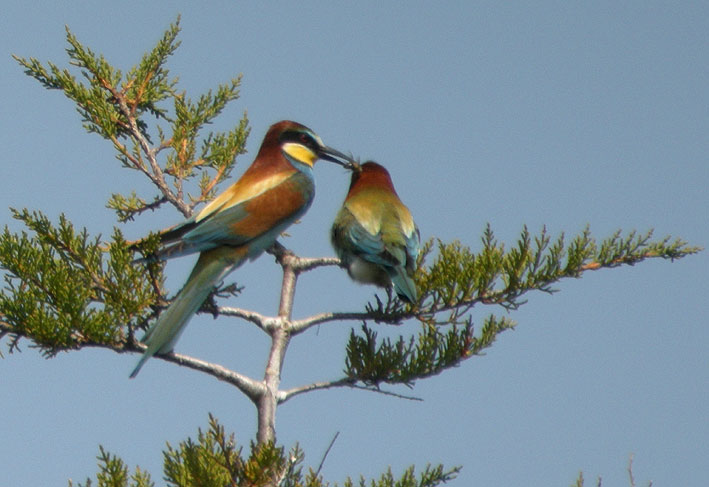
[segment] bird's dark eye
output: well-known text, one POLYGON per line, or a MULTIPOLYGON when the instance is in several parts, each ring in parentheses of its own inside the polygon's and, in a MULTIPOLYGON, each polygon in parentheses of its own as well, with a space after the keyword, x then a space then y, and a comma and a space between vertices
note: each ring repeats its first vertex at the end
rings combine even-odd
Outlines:
POLYGON ((308 134, 303 133, 302 135, 301 133, 301 140, 304 145, 311 148, 312 149, 317 149, 318 145, 318 144, 314 138, 308 134))
POLYGON ((310 134, 302 132, 298 134, 298 142, 305 146, 309 148, 314 151, 317 151, 319 145, 316 141, 310 134))
POLYGON ((290 131, 283 134, 280 138, 281 142, 295 142, 309 148, 315 152, 319 149, 319 145, 315 138, 310 134, 306 132, 294 131, 290 131))

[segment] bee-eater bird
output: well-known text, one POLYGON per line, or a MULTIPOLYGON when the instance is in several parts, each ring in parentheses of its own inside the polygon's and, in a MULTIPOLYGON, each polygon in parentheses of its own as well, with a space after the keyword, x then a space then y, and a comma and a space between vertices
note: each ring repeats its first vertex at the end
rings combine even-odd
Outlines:
POLYGON ((419 231, 408 208, 401 202, 394 188, 389 172, 380 164, 370 161, 363 164, 351 163, 352 175, 348 193, 331 229, 331 242, 351 278, 358 282, 372 284, 389 289, 393 286, 394 290, 401 299, 410 303, 417 302, 417 291, 413 279, 420 242, 419 231))
POLYGON ((341 153, 325 145, 317 135, 305 126, 291 121, 281 121, 271 126, 267 132, 255 160, 238 180, 195 215, 184 222, 162 232, 160 236, 163 247, 152 258, 160 260, 200 252, 199 258, 181 291, 167 309, 163 311, 141 340, 147 347, 130 376, 135 377, 148 359, 156 354, 165 354, 171 352, 185 326, 220 281, 248 259, 253 260, 272 245, 283 231, 306 212, 313 200, 315 189, 312 168, 317 159, 329 160, 344 166, 349 159, 341 153))

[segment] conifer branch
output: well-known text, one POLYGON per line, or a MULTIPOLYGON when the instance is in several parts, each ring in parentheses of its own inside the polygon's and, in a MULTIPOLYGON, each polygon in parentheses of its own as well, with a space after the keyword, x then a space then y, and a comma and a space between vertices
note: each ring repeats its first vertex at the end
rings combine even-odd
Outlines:
MULTIPOLYGON (((283 487, 292 486, 325 487, 332 485, 320 477, 320 467, 303 472, 304 453, 297 445, 289 450, 271 443, 261 444, 251 443, 249 452, 245 454, 242 447, 238 445, 233 433, 227 434, 224 427, 210 413, 206 430, 198 429, 196 437, 187 439, 174 446, 168 443, 163 454, 163 465, 164 480, 171 485, 202 485, 283 487)), ((446 469, 441 465, 434 466, 428 465, 417 475, 413 466, 404 470, 400 477, 395 477, 390 468, 376 479, 366 480, 362 477, 357 485, 379 487, 435 487, 455 479, 461 468, 457 467, 446 469)), ((99 472, 97 476, 99 485, 127 485, 129 469, 126 463, 119 457, 99 446, 99 472)), ((150 474, 136 467, 134 473, 130 475, 131 487, 149 487, 153 485, 150 474)), ((342 486, 351 487, 355 485, 348 477, 342 486)), ((89 478, 84 487, 92 484, 89 478)))
POLYGON ((127 198, 121 194, 113 193, 107 204, 107 207, 116 211, 119 222, 131 221, 137 216, 147 211, 155 211, 169 200, 164 196, 156 196, 152 203, 148 203, 136 195, 134 190, 127 198))
POLYGON ((147 138, 139 128, 133 111, 129 108, 124 96, 116 91, 115 89, 109 88, 115 98, 121 113, 125 116, 128 121, 128 127, 130 135, 137 143, 140 147, 144 155, 147 159, 150 170, 149 172, 142 163, 136 166, 158 187, 164 198, 174 206, 188 219, 191 215, 191 210, 187 204, 185 204, 180 195, 176 195, 168 186, 164 177, 164 173, 157 160, 157 149, 152 148, 147 138))
MULTIPOLYGON (((415 306, 405 307, 390 300, 384 302, 378 298, 367 306, 367 315, 361 320, 388 323, 416 318, 421 322, 422 330, 416 337, 401 335, 397 340, 379 340, 376 333, 365 324, 360 335, 352 331, 347 350, 346 373, 352 380, 374 385, 384 382, 412 385, 415 380, 435 375, 481 352, 492 344, 498 334, 516 325, 510 319, 491 316, 486 319, 479 335, 475 335, 470 313, 477 304, 499 305, 509 312, 525 303, 519 298, 530 291, 554 292, 552 284, 566 277, 578 277, 586 271, 634 264, 648 258, 678 258, 698 252, 699 248, 689 246, 682 240, 670 241, 669 237, 657 242, 651 242, 652 231, 641 235, 631 231, 625 238, 619 232, 597 244, 587 228, 566 246, 563 235, 553 241, 544 228, 539 236, 532 238, 525 227, 516 245, 507 250, 497 242, 489 225, 482 237, 483 248, 476 254, 458 242, 447 244, 439 241, 437 257, 429 267, 424 265, 425 258, 432 250, 431 242, 425 243, 417 275, 421 301, 415 306)), ((305 326, 319 319, 330 319, 328 314, 305 320, 305 326)))
MULTIPOLYGON (((301 333, 314 326, 319 325, 324 323, 346 321, 357 321, 378 320, 371 312, 325 312, 303 319, 291 321, 290 326, 290 330, 293 335, 301 333)), ((385 322, 383 315, 382 318, 380 322, 385 322)), ((399 320, 392 318, 397 322, 399 320)))
POLYGON ((240 76, 219 87, 214 94, 210 91, 193 104, 184 93, 178 94, 175 88, 178 80, 170 78, 165 63, 178 47, 177 36, 180 30, 178 17, 151 51, 145 54, 139 64, 130 69, 126 75, 111 66, 104 58, 82 45, 74 34, 67 28, 69 64, 79 69, 85 82, 78 81, 67 69, 61 69, 50 62, 46 67, 36 59, 13 56, 17 62, 25 68, 25 72, 39 81, 45 88, 62 90, 66 96, 76 103, 87 131, 99 134, 112 142, 124 167, 138 170, 150 179, 160 194, 149 204, 133 196, 126 199, 114 194, 108 206, 117 210, 120 220, 125 221, 135 214, 154 207, 166 200, 186 217, 190 216, 196 205, 212 196, 215 186, 228 176, 237 156, 245 152, 245 141, 249 131, 245 114, 235 128, 225 133, 210 133, 205 136, 201 156, 197 158, 194 150, 201 130, 231 102, 239 97, 240 76), (189 202, 184 201, 183 180, 202 168, 214 169, 217 174, 211 179, 202 173, 201 195, 189 202), (145 118, 147 114, 172 123, 173 132, 168 138, 157 125, 160 142, 153 147, 145 118), (161 106, 167 100, 174 101, 176 120, 168 118, 168 109, 161 106), (165 168, 161 167, 158 154, 169 148, 175 152, 168 155, 165 168), (166 176, 172 176, 174 189, 170 187, 166 176), (123 139, 131 140, 133 147, 129 148, 123 139))
POLYGON ((340 433, 339 430, 333 437, 328 446, 315 472, 314 477, 318 477, 326 459, 329 453, 338 437, 340 433))
MULTIPOLYGON (((260 397, 265 393, 265 387, 263 383, 220 365, 182 354, 173 352, 168 354, 155 355, 154 358, 162 360, 195 370, 211 376, 223 382, 233 385, 253 401, 257 402, 260 397)), ((141 344, 135 344, 133 350, 142 353, 146 347, 141 344)), ((132 351, 127 347, 120 349, 120 351, 132 351)))
POLYGON ((298 395, 319 390, 344 387, 361 390, 394 397, 401 399, 416 401, 423 401, 423 399, 415 396, 406 395, 382 389, 376 385, 368 385, 358 384, 356 379, 348 377, 344 377, 338 380, 328 381, 316 382, 292 388, 284 391, 280 391, 278 397, 279 404, 285 402, 298 395))
POLYGON ((296 396, 301 394, 318 390, 322 390, 341 387, 350 387, 355 385, 355 381, 347 377, 342 378, 337 380, 316 382, 296 387, 286 390, 279 391, 278 398, 278 403, 283 403, 296 396))
POLYGON ((240 308, 225 306, 220 306, 216 308, 216 314, 223 316, 229 316, 243 319, 254 324, 262 330, 267 332, 279 324, 280 320, 277 318, 269 317, 257 312, 240 308))
MULTIPOLYGON (((488 224, 477 252, 458 242, 437 242, 437 253, 431 264, 425 262, 435 248, 432 240, 423 245, 416 278, 420 302, 406 305, 387 293, 386 301, 378 296, 360 312, 324 312, 298 320, 291 319, 298 275, 327 266, 341 266, 339 258, 299 257, 277 241, 268 251, 282 268, 281 297, 276 316, 266 316, 249 310, 217 305, 216 301, 237 290, 232 285, 215 290, 199 311, 245 319, 270 335, 271 343, 262 380, 256 380, 222 366, 175 352, 155 357, 204 373, 239 389, 258 407, 258 436, 249 458, 242 458, 233 441, 211 415, 208 431, 165 452, 165 479, 176 485, 185 477, 223 485, 302 485, 299 467, 303 454, 295 447, 288 455, 274 444, 276 406, 303 393, 345 386, 412 400, 417 398, 380 389, 381 383, 411 385, 417 380, 434 376, 484 352, 502 332, 516 326, 512 320, 489 315, 476 330, 471 312, 480 304, 497 305, 510 312, 525 303, 521 298, 530 291, 555 292, 551 285, 564 278, 580 277, 583 272, 634 264, 650 258, 678 259, 700 251, 680 239, 652 241, 652 232, 622 235, 620 231, 598 243, 587 228, 567 244, 564 234, 553 240, 544 229, 533 237, 525 226, 518 241, 508 249, 497 241, 488 224), (350 331, 343 378, 281 390, 281 375, 289 339, 319 324, 345 321, 361 321, 361 328, 350 331), (398 337, 381 339, 371 323, 398 325, 417 319, 420 328, 416 334, 403 329, 398 337)), ((203 129, 239 96, 240 75, 193 100, 176 89, 177 79, 170 79, 165 63, 178 47, 179 17, 153 48, 125 75, 85 46, 67 29, 69 65, 80 70, 81 81, 54 64, 13 56, 27 73, 48 89, 60 90, 76 104, 85 129, 111 141, 123 166, 141 172, 158 190, 150 204, 134 192, 127 196, 113 194, 108 204, 123 222, 168 202, 187 218, 197 205, 212 198, 218 185, 228 177, 238 155, 243 154, 249 130, 246 115, 228 132, 203 134, 203 129), (185 190, 187 182, 198 177, 195 197, 185 190), (147 119, 168 124, 169 134, 158 125, 150 129, 147 119)), ((162 264, 133 265, 133 246, 128 246, 117 228, 108 243, 84 229, 77 231, 62 215, 56 225, 41 213, 24 210, 13 213, 32 232, 13 233, 6 227, 0 238, 0 267, 4 272, 5 287, 0 294, 0 340, 9 337, 9 351, 18 350, 19 339, 27 338, 48 357, 62 351, 96 346, 119 353, 144 351, 144 346, 135 342, 134 330, 146 327, 164 305, 162 264)), ((396 482, 390 470, 370 485, 434 486, 454 478, 458 469, 446 471, 440 466, 426 469, 416 478, 412 467, 396 482)), ((99 458, 103 479, 126 478, 128 470, 121 460, 101 448, 99 458)), ((317 472, 307 477, 305 486, 324 485, 317 472)), ((135 471, 136 486, 150 485, 150 478, 135 471)), ((158 246, 157 236, 140 241, 148 251, 158 246)))
POLYGON ((266 251, 275 257, 277 262, 283 266, 285 262, 296 274, 312 270, 318 267, 331 266, 341 266, 340 259, 332 257, 310 258, 297 256, 290 250, 277 241, 266 251))

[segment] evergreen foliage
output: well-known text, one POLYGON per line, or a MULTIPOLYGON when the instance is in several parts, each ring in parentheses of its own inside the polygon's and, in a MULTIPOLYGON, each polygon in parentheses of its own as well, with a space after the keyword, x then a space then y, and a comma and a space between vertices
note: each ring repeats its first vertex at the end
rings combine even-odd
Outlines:
MULTIPOLYGON (((189 439, 174 447, 168 444, 164 453, 164 479, 170 487, 222 487, 226 486, 241 487, 266 487, 271 486, 294 487, 327 487, 331 484, 323 480, 318 471, 311 468, 307 473, 303 473, 304 454, 297 445, 288 452, 272 443, 260 444, 251 444, 250 454, 246 459, 242 454, 242 448, 237 445, 233 434, 227 435, 224 429, 214 417, 210 414, 208 431, 199 430, 196 441, 189 439)), ((434 487, 455 478, 460 468, 446 470, 440 465, 433 467, 429 465, 416 476, 414 467, 407 468, 400 477, 396 478, 390 469, 378 479, 366 479, 361 476, 357 483, 348 477, 343 483, 343 487, 434 487)), ((154 487, 150 475, 136 466, 134 473, 129 475, 129 470, 124 461, 100 447, 97 480, 98 487, 154 487)), ((92 479, 87 479, 83 485, 78 483, 78 487, 92 487, 92 479)))
MULTIPOLYGON (((294 322, 290 316, 297 274, 340 263, 335 258, 299 258, 277 243, 272 250, 285 274, 281 309, 273 316, 218 305, 220 299, 232 286, 215 291, 201 311, 242 318, 256 324, 274 340, 266 368, 277 370, 290 338, 318 324, 354 320, 362 325, 352 331, 345 352, 344 376, 339 380, 309 384, 289 390, 279 390, 280 375, 259 381, 217 365, 175 353, 158 357, 214 376, 237 387, 256 404, 259 415, 259 435, 247 458, 211 415, 208 430, 164 451, 164 477, 168 485, 330 486, 316 471, 302 472, 303 453, 296 447, 287 452, 275 444, 275 432, 269 430, 277 405, 301 393, 332 387, 356 387, 380 392, 381 383, 413 386, 417 380, 437 375, 486 350, 502 332, 516 326, 508 317, 489 314, 476 329, 472 310, 480 305, 498 305, 505 313, 524 304, 523 295, 531 291, 554 292, 553 284, 564 278, 579 277, 587 271, 633 264, 652 258, 677 259, 700 251, 679 239, 652 240, 652 233, 618 233, 598 242, 587 227, 579 236, 552 238, 544 228, 535 236, 524 227, 517 242, 507 249, 487 225, 477 250, 458 242, 427 241, 421 253, 416 278, 420 301, 409 306, 388 296, 377 297, 360 312, 327 312, 294 322), (381 338, 371 324, 397 324, 418 321, 419 331, 408 329, 394 338, 381 338), (276 403, 265 409, 263 398, 271 396, 276 403)), ((178 90, 178 79, 171 76, 165 64, 178 47, 179 18, 144 57, 124 74, 84 45, 67 29, 69 65, 79 73, 31 58, 14 57, 27 73, 48 89, 59 90, 74 102, 85 129, 111 142, 121 166, 144 174, 154 185, 156 194, 145 196, 113 194, 107 203, 121 223, 168 203, 185 216, 214 195, 218 185, 228 178, 250 132, 246 115, 228 132, 205 132, 205 127, 239 96, 240 76, 193 99, 178 90)), ((55 224, 40 211, 13 210, 13 215, 27 230, 14 234, 7 226, 0 237, 0 265, 6 283, 0 295, 0 338, 6 337, 9 352, 16 351, 22 338, 48 356, 89 346, 106 348, 118 352, 142 352, 134 334, 158 314, 166 302, 161 263, 135 264, 134 246, 124 240, 118 227, 106 242, 85 228, 78 230, 62 215, 55 224)), ((345 480, 344 487, 432 486, 451 481, 459 470, 428 466, 416 476, 413 466, 396 479, 390 470, 375 480, 345 480)), ((149 474, 137 468, 131 475, 122 460, 100 448, 98 486, 154 486, 149 474)), ((157 248, 156 237, 141 241, 140 249, 148 254, 157 248)))

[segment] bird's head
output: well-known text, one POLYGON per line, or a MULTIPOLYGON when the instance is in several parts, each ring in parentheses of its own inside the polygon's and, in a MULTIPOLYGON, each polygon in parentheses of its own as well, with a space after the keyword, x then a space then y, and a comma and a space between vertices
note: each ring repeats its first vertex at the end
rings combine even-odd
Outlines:
POLYGON ((336 163, 345 167, 349 167, 352 163, 352 159, 344 154, 330 147, 326 146, 318 135, 304 125, 290 121, 282 121, 272 126, 269 132, 276 131, 278 143, 281 149, 290 159, 306 165, 312 167, 317 159, 321 159, 336 163))
POLYGON ((352 174, 350 186, 350 192, 356 187, 377 186, 384 188, 396 193, 393 184, 391 177, 387 169, 381 165, 373 161, 368 161, 362 164, 350 159, 348 168, 352 170, 352 174))

